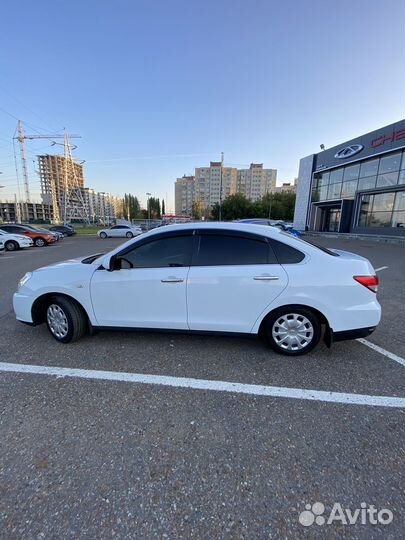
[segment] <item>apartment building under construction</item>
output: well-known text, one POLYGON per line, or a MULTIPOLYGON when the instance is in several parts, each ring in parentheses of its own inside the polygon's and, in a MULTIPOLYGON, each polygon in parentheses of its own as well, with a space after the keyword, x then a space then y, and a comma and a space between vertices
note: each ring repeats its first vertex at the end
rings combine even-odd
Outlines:
POLYGON ((52 205, 54 208, 54 215, 64 221, 72 219, 80 219, 85 218, 86 211, 83 198, 84 180, 83 169, 82 165, 64 157, 59 155, 39 155, 38 160, 42 200, 45 205, 52 205))

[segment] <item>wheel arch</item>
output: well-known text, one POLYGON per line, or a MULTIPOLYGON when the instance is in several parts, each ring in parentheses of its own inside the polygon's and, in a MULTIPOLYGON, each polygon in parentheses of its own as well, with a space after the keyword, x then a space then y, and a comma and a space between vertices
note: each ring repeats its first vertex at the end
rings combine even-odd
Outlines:
POLYGON ((258 334, 262 336, 264 325, 266 320, 275 313, 286 308, 293 310, 295 308, 303 308, 308 310, 315 314, 320 321, 325 327, 328 334, 331 330, 330 324, 326 316, 318 309, 310 305, 297 303, 293 303, 289 304, 278 306, 271 310, 263 316, 259 324, 258 330, 258 334))
POLYGON ((31 311, 32 320, 34 325, 38 325, 44 323, 46 319, 46 308, 52 298, 58 297, 62 297, 67 299, 75 303, 81 309, 87 320, 90 324, 90 318, 86 310, 82 304, 78 300, 72 296, 64 293, 56 292, 51 293, 47 293, 43 294, 37 298, 34 302, 32 306, 31 311))

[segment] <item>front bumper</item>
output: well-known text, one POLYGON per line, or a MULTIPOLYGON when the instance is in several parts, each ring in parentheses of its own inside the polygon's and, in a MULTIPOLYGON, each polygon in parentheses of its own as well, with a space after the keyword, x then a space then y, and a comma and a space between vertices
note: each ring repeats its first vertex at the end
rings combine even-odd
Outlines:
POLYGON ((13 296, 13 307, 16 317, 16 319, 24 323, 33 324, 32 313, 32 297, 21 293, 16 291, 13 296))

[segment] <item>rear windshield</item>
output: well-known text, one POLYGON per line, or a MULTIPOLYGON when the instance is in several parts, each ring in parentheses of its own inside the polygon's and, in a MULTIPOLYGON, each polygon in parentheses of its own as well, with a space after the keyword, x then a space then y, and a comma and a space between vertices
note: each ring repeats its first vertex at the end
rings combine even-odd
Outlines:
MULTIPOLYGON (((294 240, 298 242, 300 242, 304 244, 308 244, 322 251, 327 254, 335 257, 339 257, 339 254, 334 252, 326 247, 320 246, 311 241, 300 238, 295 237, 294 240)), ((291 238, 291 235, 282 231, 281 230, 280 234, 285 236, 291 238)))

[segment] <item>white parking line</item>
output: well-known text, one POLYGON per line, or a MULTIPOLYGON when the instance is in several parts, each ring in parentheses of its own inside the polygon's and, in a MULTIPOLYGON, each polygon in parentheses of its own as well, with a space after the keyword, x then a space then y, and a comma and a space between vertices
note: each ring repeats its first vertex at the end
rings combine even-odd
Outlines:
POLYGON ((15 257, 13 256, 1 256, 1 259, 0 260, 5 259, 11 259, 15 257))
POLYGON ((400 408, 405 408, 405 398, 385 396, 376 396, 333 392, 305 389, 248 384, 220 381, 157 375, 80 369, 48 366, 30 365, 0 362, 0 371, 17 373, 86 379, 115 381, 142 384, 194 389, 208 391, 215 391, 237 393, 260 396, 279 397, 346 404, 400 408))
POLYGON ((390 352, 379 346, 363 338, 358 338, 357 341, 372 349, 402 365, 405 366, 405 359, 395 354, 390 352))
POLYGON ((383 266, 381 267, 380 267, 374 270, 377 272, 390 268, 387 266, 383 266))

